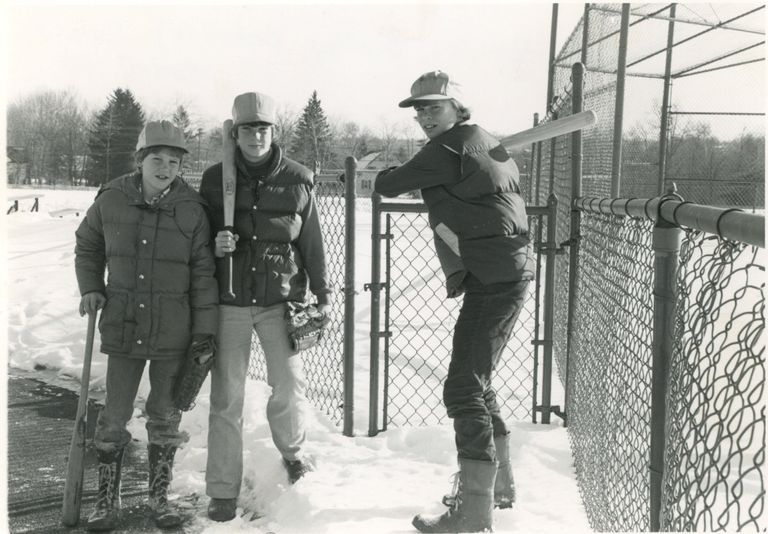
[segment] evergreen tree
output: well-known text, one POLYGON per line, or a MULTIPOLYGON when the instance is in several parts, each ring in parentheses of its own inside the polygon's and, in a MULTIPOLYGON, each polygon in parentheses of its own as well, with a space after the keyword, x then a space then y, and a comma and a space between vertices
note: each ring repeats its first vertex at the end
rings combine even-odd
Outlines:
POLYGON ((327 162, 331 155, 332 136, 328 122, 317 95, 317 91, 313 91, 296 128, 292 156, 315 172, 319 172, 323 165, 327 162))
POLYGON ((145 115, 140 105, 135 99, 130 90, 118 88, 109 97, 107 106, 97 114, 90 130, 88 146, 90 153, 88 175, 89 183, 93 185, 102 184, 118 176, 135 170, 136 166, 134 157, 136 143, 140 132, 144 125, 145 115))
POLYGON ((183 105, 178 105, 174 113, 172 119, 173 124, 183 131, 185 140, 188 141, 195 135, 195 130, 191 126, 191 120, 187 111, 183 105))

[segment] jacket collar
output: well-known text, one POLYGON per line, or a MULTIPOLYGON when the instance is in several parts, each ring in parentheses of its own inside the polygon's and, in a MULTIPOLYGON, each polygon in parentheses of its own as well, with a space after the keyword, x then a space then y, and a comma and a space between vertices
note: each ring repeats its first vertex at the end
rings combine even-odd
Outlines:
MULTIPOLYGON (((264 181, 268 181, 275 176, 283 161, 283 152, 280 146, 273 142, 271 145, 271 156, 270 161, 264 181)), ((240 171, 238 174, 252 179, 247 170, 244 157, 239 147, 236 147, 236 168, 240 171)))

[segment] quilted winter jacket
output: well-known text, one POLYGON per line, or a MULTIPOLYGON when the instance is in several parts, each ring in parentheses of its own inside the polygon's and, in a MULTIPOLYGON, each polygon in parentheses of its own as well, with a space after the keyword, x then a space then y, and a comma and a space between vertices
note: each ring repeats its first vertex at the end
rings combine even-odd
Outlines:
MULTIPOLYGON (((328 286, 324 247, 318 214, 313 196, 313 173, 304 166, 284 156, 279 146, 272 144, 273 157, 262 181, 250 177, 246 169, 239 149, 237 149, 237 177, 235 197, 234 233, 239 236, 233 256, 233 289, 236 299, 230 304, 238 306, 268 306, 281 302, 305 302, 308 287, 320 304, 330 303, 332 291, 328 286)), ((207 168, 201 180, 200 193, 207 202, 213 242, 216 234, 224 228, 222 185, 222 163, 207 168)), ((222 291, 226 278, 226 258, 216 258, 216 275, 222 291)))
POLYGON ((76 275, 81 295, 94 291, 102 292, 108 298, 100 316, 101 352, 114 356, 147 359, 168 359, 180 357, 186 353, 193 334, 216 334, 218 323, 218 300, 213 257, 209 244, 210 232, 202 198, 178 177, 172 184, 170 190, 153 208, 144 202, 140 187, 141 175, 137 172, 114 179, 102 187, 76 232, 76 275))
POLYGON ((528 235, 527 216, 519 185, 518 168, 498 141, 479 126, 461 123, 430 141, 410 160, 401 166, 379 174, 375 184, 375 191, 388 197, 419 188, 428 209, 430 225, 435 233, 435 247, 445 276, 449 298, 462 293, 461 283, 469 271, 484 284, 529 280, 534 278, 534 262, 528 235))

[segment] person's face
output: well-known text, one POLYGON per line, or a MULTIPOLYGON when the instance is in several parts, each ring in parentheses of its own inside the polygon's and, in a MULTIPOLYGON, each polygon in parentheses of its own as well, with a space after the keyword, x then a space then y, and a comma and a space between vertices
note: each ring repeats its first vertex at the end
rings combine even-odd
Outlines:
POLYGON ((168 187, 175 178, 179 172, 181 164, 181 158, 176 151, 169 148, 160 148, 149 153, 143 160, 141 164, 142 176, 144 190, 149 196, 153 196, 168 187))
POLYGON ((263 124, 244 124, 237 127, 237 143, 246 159, 252 162, 256 162, 262 160, 270 151, 272 140, 272 126, 263 124))
POLYGON ((416 120, 429 139, 432 139, 441 134, 451 129, 459 120, 458 111, 450 100, 434 100, 430 101, 417 101, 413 106, 416 113, 416 120))

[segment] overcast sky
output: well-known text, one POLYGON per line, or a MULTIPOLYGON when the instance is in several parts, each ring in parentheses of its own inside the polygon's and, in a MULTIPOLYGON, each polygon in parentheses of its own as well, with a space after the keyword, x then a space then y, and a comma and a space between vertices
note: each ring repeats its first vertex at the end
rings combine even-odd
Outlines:
MULTIPOLYGON (((409 94, 410 85, 419 74, 434 69, 446 70, 462 84, 466 100, 479 124, 498 133, 511 133, 531 126, 533 112, 542 112, 545 103, 551 3, 497 2, 487 5, 427 2, 413 2, 376 5, 362 2, 216 5, 66 5, 56 1, 34 6, 19 2, 6 2, 5 23, 7 70, 5 95, 8 102, 38 90, 73 90, 94 110, 102 108, 115 87, 130 88, 149 116, 170 115, 177 104, 184 104, 195 118, 208 127, 229 117, 233 96, 254 89, 273 95, 280 104, 299 113, 315 89, 331 120, 351 120, 378 132, 385 122, 411 124, 412 110, 400 110, 396 104, 409 94)), ((558 48, 581 17, 584 4, 566 3, 560 6, 558 48)))

